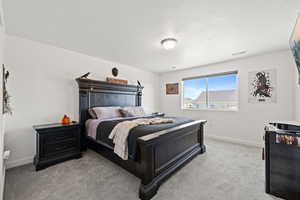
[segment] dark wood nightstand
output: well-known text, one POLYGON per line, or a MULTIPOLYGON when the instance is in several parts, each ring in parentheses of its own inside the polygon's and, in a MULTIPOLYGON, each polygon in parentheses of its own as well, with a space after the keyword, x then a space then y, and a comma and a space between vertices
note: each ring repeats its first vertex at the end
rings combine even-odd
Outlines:
POLYGON ((33 126, 36 131, 36 155, 34 159, 34 164, 37 171, 45 168, 51 165, 74 158, 81 158, 80 145, 80 123, 71 123, 67 125, 64 125, 60 123, 55 124, 49 124, 33 126))

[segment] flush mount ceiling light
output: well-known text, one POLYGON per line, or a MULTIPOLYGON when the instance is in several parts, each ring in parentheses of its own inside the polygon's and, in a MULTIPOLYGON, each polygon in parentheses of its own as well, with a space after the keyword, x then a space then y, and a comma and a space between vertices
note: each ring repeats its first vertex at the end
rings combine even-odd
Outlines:
POLYGON ((164 39, 161 41, 161 45, 167 50, 169 50, 175 48, 175 47, 177 44, 177 40, 174 38, 165 38, 167 39, 164 39))

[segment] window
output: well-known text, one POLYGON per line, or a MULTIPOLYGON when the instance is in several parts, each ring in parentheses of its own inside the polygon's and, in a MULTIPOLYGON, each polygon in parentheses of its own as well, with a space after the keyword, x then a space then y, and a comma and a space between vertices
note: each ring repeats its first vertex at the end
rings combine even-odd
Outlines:
POLYGON ((237 80, 237 72, 229 72, 231 73, 226 73, 215 75, 206 76, 191 78, 183 79, 183 94, 182 109, 201 109, 224 110, 238 110, 238 103, 237 80))

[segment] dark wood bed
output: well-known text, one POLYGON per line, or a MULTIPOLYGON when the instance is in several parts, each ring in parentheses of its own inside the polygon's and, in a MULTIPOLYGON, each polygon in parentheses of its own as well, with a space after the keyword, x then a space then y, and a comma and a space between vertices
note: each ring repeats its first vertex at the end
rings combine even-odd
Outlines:
POLYGON ((79 88, 79 109, 81 129, 81 149, 85 150, 88 148, 92 149, 108 159, 119 165, 141 179, 141 183, 139 191, 139 195, 140 199, 145 200, 151 199, 156 193, 160 185, 175 172, 186 164, 196 156, 205 152, 206 150, 204 143, 203 127, 206 122, 205 120, 198 120, 160 131, 146 136, 140 137, 137 141, 137 146, 140 152, 138 161, 130 160, 123 160, 116 155, 112 150, 102 145, 95 140, 87 136, 85 129, 85 123, 90 117, 88 113, 88 108, 103 106, 141 106, 142 94, 143 87, 132 85, 123 85, 87 79, 76 78, 79 88))

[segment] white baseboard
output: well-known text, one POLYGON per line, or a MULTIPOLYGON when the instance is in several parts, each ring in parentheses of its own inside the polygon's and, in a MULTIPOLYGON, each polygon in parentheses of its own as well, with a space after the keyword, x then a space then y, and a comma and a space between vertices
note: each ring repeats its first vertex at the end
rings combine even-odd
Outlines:
POLYGON ((24 165, 28 164, 33 163, 33 157, 25 157, 27 158, 17 159, 19 160, 7 161, 6 164, 6 169, 8 169, 24 165))
MULTIPOLYGON (((238 144, 251 147, 262 148, 263 146, 263 142, 261 143, 256 143, 243 140, 236 139, 227 137, 222 137, 214 135, 208 135, 204 136, 207 137, 207 138, 220 141, 225 142, 236 144, 238 144)), ((204 139, 205 141, 205 138, 204 139)))

